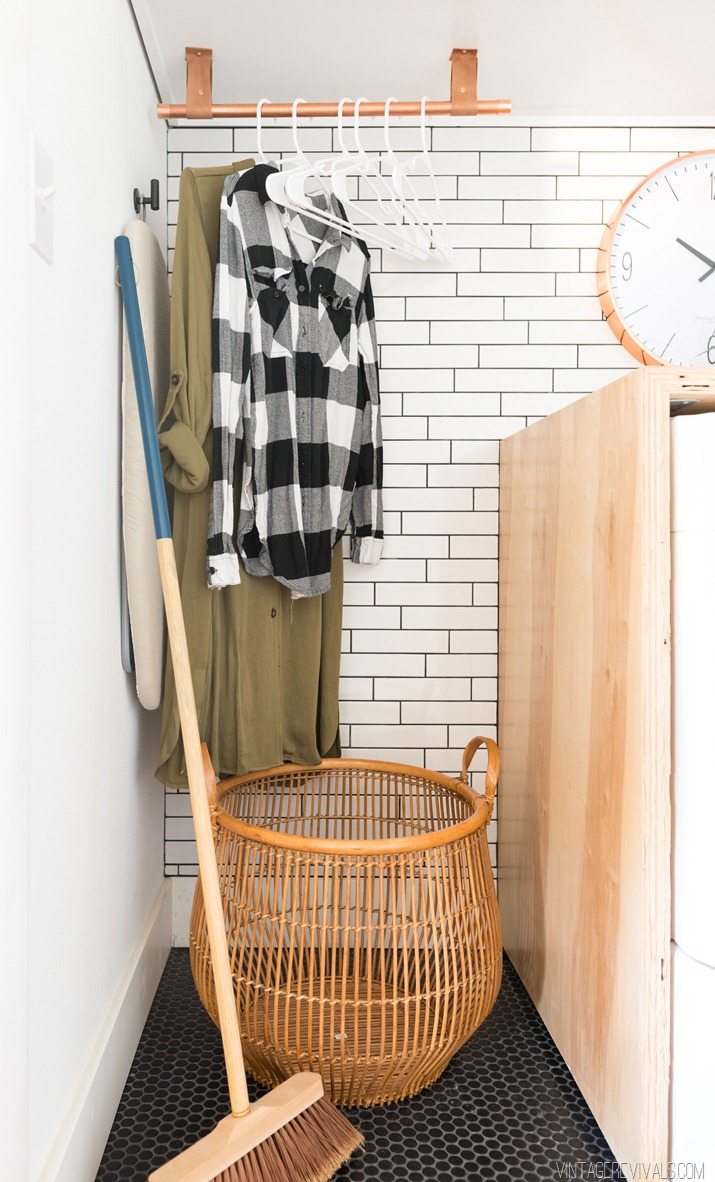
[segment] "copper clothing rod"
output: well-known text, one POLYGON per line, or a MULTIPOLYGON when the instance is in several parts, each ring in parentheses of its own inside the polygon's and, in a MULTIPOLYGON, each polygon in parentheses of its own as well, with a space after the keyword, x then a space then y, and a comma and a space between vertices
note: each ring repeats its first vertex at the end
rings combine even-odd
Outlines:
MULTIPOLYGON (((255 118, 257 114, 256 104, 245 103, 241 104, 211 104, 210 113, 197 118, 229 118, 248 119, 255 118)), ((335 117, 338 113, 338 104, 334 102, 305 102, 297 105, 298 117, 335 117)), ((476 109, 466 113, 483 115, 508 114, 511 109, 511 100, 477 100, 476 109)), ((261 118, 292 118, 293 109, 291 103, 266 103, 261 106, 261 118)), ((390 104, 390 116, 418 116, 422 113, 420 101, 401 101, 390 104)), ((157 106, 157 117, 164 119, 198 117, 187 115, 187 105, 162 103, 157 106)), ((426 104, 426 115, 450 116, 466 112, 455 112, 450 100, 438 101, 429 100, 426 104)), ((360 115, 367 117, 384 115, 386 104, 382 101, 360 102, 360 115)), ((342 112, 347 116, 354 115, 354 103, 344 103, 342 112)))
MULTIPOLYGON (((175 118, 203 119, 220 118, 255 118, 258 113, 256 103, 226 104, 214 104, 212 98, 212 49, 187 47, 185 52, 187 67, 187 91, 185 104, 160 103, 157 107, 157 116, 164 119, 175 118)), ((428 100, 425 105, 426 114, 441 116, 508 114, 511 109, 511 101, 506 99, 486 100, 477 98, 477 49, 453 49, 450 58, 452 65, 450 100, 428 100)), ((337 102, 302 102, 297 105, 297 116, 302 117, 336 117, 339 112, 337 102)), ((421 101, 397 101, 389 103, 390 116, 420 116, 422 109, 421 101)), ((287 118, 293 116, 293 103, 264 103, 261 108, 261 118, 287 118)), ((366 101, 359 104, 359 115, 368 117, 384 115, 386 105, 384 101, 366 101)), ((343 104, 343 113, 347 116, 354 115, 354 101, 343 104)))

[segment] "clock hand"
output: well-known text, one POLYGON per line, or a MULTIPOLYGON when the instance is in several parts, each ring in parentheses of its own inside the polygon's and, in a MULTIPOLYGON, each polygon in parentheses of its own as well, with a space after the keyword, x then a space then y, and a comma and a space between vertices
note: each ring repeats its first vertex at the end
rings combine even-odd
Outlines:
POLYGON ((682 239, 678 237, 676 241, 691 253, 697 257, 702 261, 715 268, 715 261, 694 248, 694 247, 687 243, 682 239))
POLYGON ((701 282, 715 272, 715 261, 697 250, 679 237, 675 240, 691 253, 702 261, 708 264, 709 269, 704 275, 699 278, 699 282, 701 282))

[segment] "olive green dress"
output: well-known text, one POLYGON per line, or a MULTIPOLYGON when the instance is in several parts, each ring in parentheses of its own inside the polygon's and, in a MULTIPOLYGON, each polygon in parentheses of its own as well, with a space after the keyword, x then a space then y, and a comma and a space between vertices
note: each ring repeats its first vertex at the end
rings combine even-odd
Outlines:
MULTIPOLYGON (((343 584, 342 548, 334 549, 331 590, 319 597, 291 600, 289 590, 270 577, 253 577, 241 569, 241 584, 211 591, 206 584, 206 548, 210 487, 211 427, 211 323, 220 200, 225 177, 254 163, 245 161, 219 168, 187 169, 182 173, 171 301, 170 342, 170 386, 158 428, 166 479, 173 490, 173 533, 201 737, 207 742, 217 774, 224 776, 273 766, 288 761, 314 765, 324 756, 340 755, 338 703, 343 584)), ((168 655, 164 683, 161 750, 157 777, 166 784, 177 788, 187 783, 172 665, 168 655)))

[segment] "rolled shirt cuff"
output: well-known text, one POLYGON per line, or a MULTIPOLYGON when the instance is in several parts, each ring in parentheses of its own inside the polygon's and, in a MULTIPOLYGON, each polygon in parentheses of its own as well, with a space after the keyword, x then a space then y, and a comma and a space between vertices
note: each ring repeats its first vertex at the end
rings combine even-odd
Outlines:
POLYGON ((382 555, 383 543, 383 539, 372 536, 365 536, 357 537, 353 536, 351 544, 351 560, 356 563, 363 564, 374 564, 378 563, 382 555))
POLYGON ((223 553, 215 555, 209 555, 207 559, 207 581, 210 589, 219 589, 231 585, 241 584, 238 558, 236 554, 223 553))
POLYGON ((158 437, 162 452, 162 464, 167 482, 182 492, 193 493, 203 491, 209 483, 210 469, 202 446, 186 425, 177 421, 170 428, 160 431, 158 437))

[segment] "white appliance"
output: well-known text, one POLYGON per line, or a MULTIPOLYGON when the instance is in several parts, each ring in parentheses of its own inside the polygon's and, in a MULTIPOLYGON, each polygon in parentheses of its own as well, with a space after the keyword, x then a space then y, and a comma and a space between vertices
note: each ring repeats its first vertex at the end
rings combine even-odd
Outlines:
POLYGON ((673 908, 672 949, 673 1015, 671 1135, 671 1161, 704 1166, 704 1174, 687 1175, 715 1179, 715 413, 676 416, 671 421, 672 490, 673 762, 673 908))

